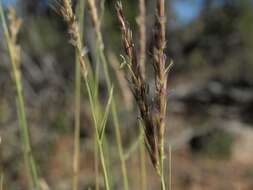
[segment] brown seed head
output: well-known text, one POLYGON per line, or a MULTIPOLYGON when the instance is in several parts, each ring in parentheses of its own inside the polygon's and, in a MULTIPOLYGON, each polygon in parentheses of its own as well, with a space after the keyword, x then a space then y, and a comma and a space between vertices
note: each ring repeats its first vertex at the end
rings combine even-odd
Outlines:
POLYGON ((71 5, 71 0, 65 0, 59 1, 61 0, 55 0, 55 5, 53 6, 54 10, 62 16, 68 27, 68 31, 70 36, 70 43, 74 46, 76 50, 78 55, 81 68, 85 76, 86 76, 88 72, 87 69, 85 61, 82 54, 82 44, 79 30, 76 18, 73 12, 71 5), (58 9, 56 8, 59 8, 59 11, 57 12, 58 9))
POLYGON ((123 12, 122 4, 119 1, 116 5, 116 9, 118 18, 120 25, 122 36, 122 41, 124 50, 127 58, 127 62, 130 78, 131 78, 133 94, 138 105, 140 112, 141 118, 144 124, 145 140, 148 151, 152 162, 154 167, 158 170, 158 148, 157 143, 155 123, 150 110, 151 110, 148 100, 148 87, 144 80, 137 57, 133 41, 132 34, 131 30, 127 27, 125 18, 123 12))

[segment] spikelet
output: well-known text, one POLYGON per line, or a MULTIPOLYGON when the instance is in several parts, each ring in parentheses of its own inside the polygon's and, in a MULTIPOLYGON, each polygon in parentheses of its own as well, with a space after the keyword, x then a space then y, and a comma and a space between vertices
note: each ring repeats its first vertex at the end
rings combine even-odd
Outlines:
POLYGON ((82 49, 82 44, 79 29, 77 21, 75 15, 71 6, 71 0, 55 0, 55 1, 52 7, 56 12, 62 16, 68 27, 68 31, 70 36, 70 38, 69 42, 74 46, 77 51, 79 59, 80 65, 81 65, 82 73, 85 75, 83 76, 87 76, 88 72, 86 64, 83 56, 82 49))
POLYGON ((132 87, 133 94, 138 105, 140 111, 141 119, 144 125, 145 138, 146 146, 152 162, 153 166, 154 166, 158 172, 159 170, 158 153, 158 149, 155 123, 151 111, 151 107, 148 102, 148 86, 144 80, 143 75, 141 71, 140 63, 138 62, 135 47, 133 41, 132 34, 131 30, 127 27, 125 18, 123 12, 122 5, 119 1, 116 5, 116 9, 118 18, 119 19, 122 36, 122 40, 124 51, 126 55, 127 59, 128 72, 131 79, 132 87))

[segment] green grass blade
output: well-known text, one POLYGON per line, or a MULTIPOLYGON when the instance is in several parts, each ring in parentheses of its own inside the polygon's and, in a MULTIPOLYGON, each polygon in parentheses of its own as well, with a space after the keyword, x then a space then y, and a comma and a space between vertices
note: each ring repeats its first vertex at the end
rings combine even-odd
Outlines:
POLYGON ((105 128, 108 118, 110 112, 111 104, 113 96, 113 86, 110 91, 109 97, 107 103, 104 115, 101 123, 100 132, 99 137, 101 142, 103 140, 104 132, 105 132, 105 128))

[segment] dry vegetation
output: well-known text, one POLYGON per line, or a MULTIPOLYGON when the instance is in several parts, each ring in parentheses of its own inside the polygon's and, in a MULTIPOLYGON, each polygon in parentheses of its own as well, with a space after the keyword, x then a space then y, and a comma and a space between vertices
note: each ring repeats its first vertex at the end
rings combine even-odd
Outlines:
MULTIPOLYGON (((8 71, 15 89, 15 93, 11 100, 14 104, 18 122, 20 136, 15 154, 18 159, 18 168, 11 160, 4 161, 17 169, 18 176, 13 189, 44 190, 55 189, 63 190, 68 189, 76 190, 81 189, 104 189, 108 190, 119 189, 129 190, 136 189, 160 189, 164 190, 181 189, 250 189, 253 185, 251 181, 252 177, 252 166, 250 145, 253 135, 252 131, 249 126, 236 123, 235 118, 228 120, 223 118, 222 114, 226 108, 227 100, 236 102, 233 108, 240 103, 247 104, 238 97, 238 89, 223 87, 229 92, 222 94, 219 90, 223 88, 217 81, 211 81, 210 88, 198 89, 189 94, 179 88, 174 96, 170 96, 169 73, 173 63, 171 55, 167 55, 167 22, 165 0, 154 0, 153 15, 153 23, 147 21, 147 1, 139 0, 136 19, 136 29, 132 29, 128 21, 127 7, 121 2, 115 2, 113 15, 117 21, 117 27, 121 35, 121 40, 118 35, 117 41, 122 45, 122 56, 118 51, 112 52, 113 48, 107 51, 105 47, 107 42, 102 31, 103 19, 106 13, 105 6, 105 1, 87 0, 74 1, 70 0, 50 0, 51 9, 67 30, 60 30, 63 40, 70 43, 73 51, 69 51, 75 59, 71 60, 74 76, 72 97, 70 102, 63 103, 58 111, 57 120, 53 125, 57 126, 74 125, 67 135, 59 132, 51 148, 33 146, 36 137, 30 120, 35 119, 30 116, 31 112, 26 105, 22 65, 22 48, 19 44, 18 36, 24 25, 12 7, 4 11, 0 0, 0 13, 5 47, 8 53, 10 67, 8 71), (85 18, 90 23, 92 32, 92 40, 88 41, 85 35, 85 18), (212 101, 216 102, 209 109, 205 106, 212 101), (225 96, 224 101, 217 98, 217 94, 225 96), (236 150, 230 148, 234 142, 236 150), (92 46, 91 50, 86 50, 88 45, 92 46), (20 162, 22 152, 24 162, 20 162), (150 34, 152 42, 147 41, 150 34), (240 137, 234 141, 235 134, 240 137), (84 132, 84 124, 88 133, 84 132), (213 119, 207 119, 211 114, 213 119), (201 126, 197 131, 195 126, 201 126), (199 158, 207 156, 206 160, 199 158), (230 182, 225 177, 231 177, 230 182), (217 157, 222 161, 216 162, 217 157), (217 104, 223 104, 217 108, 217 104), (175 159, 172 163, 172 155, 175 159)), ((15 176, 9 177, 8 166, 0 166, 0 190, 11 189, 12 181, 15 176)), ((198 77, 195 84, 187 86, 188 80, 174 80, 172 85, 185 88, 192 89, 200 84, 198 77)), ((196 77, 195 69, 193 73, 189 72, 187 77, 196 77)), ((2 138, 0 133, 0 156, 2 152, 2 138)), ((251 99, 251 95, 245 94, 245 99, 251 99)), ((45 139, 43 146, 48 143, 45 139)), ((235 113, 231 111, 231 118, 235 113)), ((213 67, 211 72, 216 72, 213 67)))

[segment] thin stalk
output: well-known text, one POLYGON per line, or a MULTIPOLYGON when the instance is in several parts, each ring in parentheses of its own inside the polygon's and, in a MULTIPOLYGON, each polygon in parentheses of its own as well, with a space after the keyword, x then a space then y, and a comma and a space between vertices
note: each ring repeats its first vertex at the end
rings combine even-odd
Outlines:
POLYGON ((103 149, 102 144, 100 141, 98 144, 100 157, 102 169, 104 173, 103 172, 104 176, 104 183, 106 187, 106 190, 109 190, 110 189, 109 184, 109 180, 108 175, 106 171, 107 171, 106 167, 106 163, 105 161, 103 149))
POLYGON ((12 67, 13 77, 16 89, 16 99, 19 124, 21 130, 23 147, 24 160, 29 177, 30 175, 29 183, 30 189, 34 189, 38 190, 39 188, 39 180, 36 168, 35 162, 32 155, 30 141, 28 126, 27 124, 25 108, 23 95, 22 92, 21 76, 20 72, 18 68, 18 62, 19 58, 16 51, 16 45, 13 40, 12 40, 7 26, 5 17, 3 11, 1 1, 0 4, 0 13, 2 24, 4 30, 4 34, 8 49, 10 59, 12 67))
MULTIPOLYGON (((140 12, 139 16, 137 20, 139 28, 139 50, 140 54, 139 57, 139 61, 143 78, 145 79, 146 77, 146 64, 145 66, 146 59, 146 23, 146 7, 145 0, 139 0, 139 12, 140 12)), ((145 143, 142 142, 140 146, 140 151, 141 177, 141 188, 142 190, 146 190, 146 168, 145 163, 146 165, 145 150, 145 143)), ((141 122, 139 122, 140 129, 143 130, 143 126, 141 126, 141 122)), ((144 137, 144 132, 143 135, 144 137)))
POLYGON ((95 137, 98 146, 100 158, 101 163, 103 172, 104 182, 106 189, 106 190, 110 190, 109 181, 106 167, 105 162, 104 154, 103 149, 102 142, 99 137, 99 129, 98 122, 96 116, 96 109, 94 103, 93 105, 93 101, 92 90, 91 89, 86 75, 84 75, 84 77, 86 88, 88 93, 89 101, 91 106, 91 110, 93 118, 95 130, 95 134, 96 138, 95 137))
MULTIPOLYGON (((22 145, 23 153, 24 163, 27 174, 28 181, 28 185, 29 189, 33 189, 33 181, 31 175, 29 163, 29 158, 27 154, 25 153, 25 149, 24 142, 22 145)), ((22 118, 21 117, 21 114, 20 107, 16 96, 16 100, 17 110, 18 118, 22 118)), ((22 127, 22 121, 19 119, 19 127, 21 131, 22 131, 21 125, 22 127)), ((22 134, 22 141, 23 141, 24 137, 22 134)))
MULTIPOLYGON (((86 89, 88 93, 88 96, 91 109, 92 117, 94 124, 95 134, 95 138, 97 142, 99 150, 100 159, 102 166, 105 186, 106 190, 110 190, 108 177, 106 168, 105 163, 102 143, 102 139, 100 139, 100 133, 99 128, 100 124, 99 117, 101 113, 97 114, 97 106, 96 102, 93 97, 94 97, 94 88, 97 84, 94 84, 94 76, 93 72, 88 68, 90 68, 86 61, 85 57, 83 54, 83 46, 79 29, 76 18, 73 12, 72 7, 72 1, 70 0, 64 0, 60 1, 56 0, 54 9, 59 12, 68 26, 68 30, 70 37, 70 41, 71 43, 74 47, 76 52, 76 56, 78 59, 80 66, 81 73, 83 77, 85 84, 86 89)), ((109 101, 112 96, 112 90, 110 89, 111 91, 109 101)))
MULTIPOLYGON (((159 163, 160 169, 159 173, 161 185, 161 190, 166 190, 166 187, 164 173, 164 148, 162 147, 158 147, 160 148, 159 151, 160 151, 159 154, 159 163)), ((163 147, 163 144, 162 145, 163 147)))
POLYGON ((146 24, 145 26, 146 18, 146 11, 145 0, 139 0, 139 12, 140 12, 139 16, 137 20, 139 28, 139 44, 140 48, 139 53, 140 51, 139 60, 140 64, 142 73, 144 78, 145 78, 145 72, 146 52, 146 24))
MULTIPOLYGON (((107 60, 106 60, 104 52, 104 47, 101 30, 101 18, 99 18, 97 13, 97 9, 95 5, 95 1, 93 0, 87 0, 89 10, 94 29, 95 29, 97 43, 96 43, 98 51, 98 55, 103 66, 103 71, 104 71, 107 89, 109 92, 112 87, 112 83, 111 80, 109 73, 107 60)), ((117 112, 116 104, 114 98, 113 98, 111 103, 112 109, 112 114, 114 130, 115 130, 116 140, 121 166, 124 188, 126 190, 128 190, 128 179, 125 161, 124 158, 124 154, 123 150, 121 137, 119 125, 118 110, 117 112)), ((102 1, 102 8, 104 1, 102 1)), ((103 12, 103 8, 102 9, 102 13, 103 12)))
POLYGON ((160 177, 161 177, 161 188, 162 190, 166 190, 166 186, 163 172, 160 177))
MULTIPOLYGON (((73 165, 73 171, 72 188, 73 190, 77 190, 78 188, 79 181, 80 163, 80 108, 81 100, 80 102, 81 94, 81 78, 80 65, 78 55, 78 53, 76 53, 75 73, 75 101, 74 124, 74 146, 73 165)), ((83 30, 84 10, 84 0, 81 0, 77 8, 79 25, 80 38, 82 41, 83 34, 83 30)))
POLYGON ((98 147, 96 139, 94 137, 95 142, 93 143, 95 144, 94 157, 95 173, 95 190, 99 190, 99 168, 98 153, 98 147))
POLYGON ((170 144, 169 147, 169 190, 172 190, 172 148, 170 144))
MULTIPOLYGON (((127 190, 128 190, 128 179, 126 167, 126 163, 125 162, 123 149, 121 136, 120 131, 120 127, 119 123, 118 112, 116 106, 115 100, 113 97, 112 102, 112 114, 113 124, 115 132, 117 147, 119 155, 120 162, 121 164, 121 168, 122 172, 124 189, 127 190)), ((108 64, 105 57, 103 49, 100 49, 100 56, 104 71, 107 88, 109 90, 112 86, 111 80, 108 69, 108 64)))
POLYGON ((140 146, 140 160, 141 176, 141 188, 142 190, 146 190, 147 189, 146 174, 146 162, 145 149, 145 145, 143 141, 140 146))

